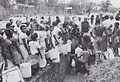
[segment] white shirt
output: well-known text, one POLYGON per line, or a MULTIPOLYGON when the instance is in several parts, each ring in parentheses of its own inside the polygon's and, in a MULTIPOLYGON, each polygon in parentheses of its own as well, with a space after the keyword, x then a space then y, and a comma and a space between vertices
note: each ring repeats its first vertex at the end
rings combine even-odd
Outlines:
POLYGON ((55 27, 54 28, 52 32, 52 37, 53 44, 55 47, 55 42, 56 42, 55 38, 53 36, 56 36, 57 41, 59 41, 59 43, 62 43, 62 39, 60 38, 61 39, 57 39, 59 38, 59 34, 57 33, 61 32, 61 29, 57 26, 55 27))
POLYGON ((33 55, 37 53, 38 53, 38 48, 40 48, 40 46, 38 42, 36 41, 30 41, 29 43, 31 54, 33 55))
POLYGON ((57 25, 56 28, 55 26, 52 32, 52 34, 56 36, 57 37, 59 37, 58 33, 62 31, 61 30, 57 25))
POLYGON ((68 40, 66 45, 68 45, 66 47, 68 52, 71 52, 71 46, 72 42, 69 40, 68 40))
POLYGON ((102 25, 106 27, 107 30, 110 26, 111 24, 112 26, 112 23, 110 19, 104 21, 103 20, 102 25))
POLYGON ((18 31, 16 32, 19 33, 21 32, 20 27, 16 26, 14 27, 14 31, 18 31))
POLYGON ((76 53, 78 58, 79 57, 82 55, 83 50, 79 47, 78 46, 75 50, 75 55, 76 53))
POLYGON ((27 35, 25 33, 21 32, 19 35, 19 41, 22 46, 23 44, 22 38, 23 39, 25 39, 27 43, 27 35))
POLYGON ((44 31, 35 31, 33 32, 38 34, 38 38, 37 39, 40 44, 40 45, 45 47, 45 40, 47 37, 47 33, 44 31))

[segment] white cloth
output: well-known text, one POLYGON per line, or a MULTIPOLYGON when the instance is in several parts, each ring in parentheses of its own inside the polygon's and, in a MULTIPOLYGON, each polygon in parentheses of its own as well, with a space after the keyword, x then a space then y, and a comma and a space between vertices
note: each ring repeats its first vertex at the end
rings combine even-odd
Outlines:
POLYGON ((62 31, 60 29, 58 26, 55 26, 52 32, 52 34, 56 36, 57 37, 59 37, 58 33, 62 31))
POLYGON ((19 33, 21 32, 20 27, 16 26, 14 27, 14 31, 18 31, 16 32, 19 33))
POLYGON ((19 36, 19 40, 20 44, 24 44, 23 43, 22 39, 25 39, 27 43, 27 35, 25 33, 21 32, 20 32, 19 36))
POLYGON ((38 53, 38 48, 40 48, 40 46, 38 42, 36 41, 30 41, 29 43, 31 54, 33 55, 37 53, 38 53))
POLYGON ((61 32, 61 29, 57 26, 55 26, 52 32, 52 38, 53 44, 55 47, 55 43, 56 41, 54 37, 55 35, 56 37, 56 38, 59 43, 62 43, 62 39, 61 38, 59 39, 58 40, 59 36, 59 32, 61 32))
POLYGON ((45 40, 47 37, 47 33, 44 31, 35 31, 33 32, 38 34, 37 42, 38 41, 40 45, 41 46, 40 51, 44 59, 45 57, 45 51, 46 47, 45 40))
POLYGON ((64 55, 68 53, 69 52, 71 52, 71 46, 72 42, 69 40, 68 39, 67 44, 63 44, 58 47, 59 48, 59 52, 64 54, 64 55))
POLYGON ((66 49, 67 47, 67 52, 71 52, 71 46, 72 42, 69 40, 68 40, 66 45, 67 45, 66 49))
POLYGON ((47 33, 44 31, 34 31, 34 33, 37 33, 38 37, 37 39, 40 44, 40 45, 45 47, 45 40, 47 37, 47 33))
POLYGON ((60 51, 59 53, 57 46, 56 48, 49 51, 48 54, 48 58, 50 58, 51 59, 53 63, 57 63, 60 62, 60 51))
POLYGON ((23 43, 22 39, 25 39, 27 43, 27 35, 25 33, 21 32, 19 35, 19 39, 20 47, 22 54, 24 57, 24 59, 27 59, 29 55, 27 50, 26 49, 23 43))
POLYGON ((83 50, 79 47, 78 46, 75 50, 75 55, 76 53, 78 58, 79 57, 82 55, 83 50))
POLYGON ((107 30, 110 26, 111 24, 112 26, 112 23, 110 19, 104 21, 103 20, 102 25, 106 27, 107 30))

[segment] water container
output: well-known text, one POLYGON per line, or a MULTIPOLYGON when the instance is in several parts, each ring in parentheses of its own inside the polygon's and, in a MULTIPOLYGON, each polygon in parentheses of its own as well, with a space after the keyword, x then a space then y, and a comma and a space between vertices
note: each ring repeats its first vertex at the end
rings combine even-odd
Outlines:
POLYGON ((18 67, 16 67, 18 66, 14 67, 8 70, 3 71, 2 74, 3 74, 2 79, 3 77, 2 82, 25 82, 23 79, 22 75, 18 67))
POLYGON ((53 49, 49 51, 49 58, 53 61, 51 62, 56 63, 60 62, 60 53, 57 49, 53 49))
POLYGON ((20 68, 23 78, 30 78, 32 74, 31 73, 31 63, 22 63, 24 64, 20 64, 20 68))

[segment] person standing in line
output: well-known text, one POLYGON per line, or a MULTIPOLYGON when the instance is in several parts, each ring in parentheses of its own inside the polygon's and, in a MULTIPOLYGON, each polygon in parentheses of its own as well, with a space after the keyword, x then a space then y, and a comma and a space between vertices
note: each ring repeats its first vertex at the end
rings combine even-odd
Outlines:
POLYGON ((46 58, 45 54, 46 48, 47 36, 47 32, 46 32, 44 27, 40 27, 42 28, 38 31, 36 28, 35 31, 32 33, 36 33, 38 35, 37 40, 38 44, 39 42, 40 48, 40 52, 42 56, 42 57, 41 61, 45 63, 44 64, 43 66, 41 62, 40 65, 40 67, 43 68, 46 66, 46 58))
POLYGON ((11 22, 9 22, 12 26, 13 24, 13 19, 8 20, 11 22))
POLYGON ((91 15, 90 21, 91 19, 91 25, 95 24, 94 23, 94 15, 91 15))
POLYGON ((116 21, 115 26, 113 33, 112 39, 113 49, 115 54, 115 58, 117 55, 119 58, 120 54, 119 56, 119 50, 118 49, 120 46, 120 32, 119 23, 117 22, 116 21))
MULTIPOLYGON (((93 43, 94 49, 95 58, 96 64, 100 59, 100 57, 97 51, 104 51, 102 49, 104 45, 100 44, 104 42, 102 42, 103 38, 103 33, 106 33, 106 31, 105 27, 101 26, 100 23, 100 19, 97 24, 94 28, 91 33, 91 35, 94 39, 93 43), (95 35, 94 37, 93 35, 93 31, 95 35)), ((106 59, 105 55, 104 58, 106 59)))
POLYGON ((12 47, 11 51, 12 49, 13 58, 15 62, 15 64, 19 65, 23 62, 21 61, 24 60, 24 58, 21 51, 19 47, 19 44, 17 39, 13 37, 13 32, 11 30, 7 30, 5 33, 7 37, 7 39, 11 41, 12 43, 12 47))
POLYGON ((7 60, 11 61, 15 66, 16 64, 13 56, 12 49, 12 42, 8 39, 4 39, 3 36, 0 35, 0 39, 1 53, 3 58, 5 62, 5 69, 7 69, 8 65, 8 61, 7 60))
POLYGON ((38 35, 34 33, 31 35, 31 41, 29 42, 30 52, 31 50, 31 55, 38 55, 36 56, 41 57, 42 60, 43 58, 40 52, 41 52, 40 49, 41 46, 40 45, 37 41, 37 39, 38 35))
POLYGON ((27 27, 25 25, 21 25, 20 30, 21 28, 21 33, 19 35, 19 39, 20 47, 22 54, 24 57, 24 59, 27 59, 30 54, 29 49, 27 43, 27 37, 26 33, 27 31, 27 27))
POLYGON ((115 17, 116 21, 120 21, 120 10, 116 15, 115 17))
POLYGON ((89 29, 90 29, 90 25, 88 21, 87 22, 87 18, 85 18, 83 22, 81 24, 81 28, 82 30, 81 31, 84 35, 84 33, 88 33, 89 29))

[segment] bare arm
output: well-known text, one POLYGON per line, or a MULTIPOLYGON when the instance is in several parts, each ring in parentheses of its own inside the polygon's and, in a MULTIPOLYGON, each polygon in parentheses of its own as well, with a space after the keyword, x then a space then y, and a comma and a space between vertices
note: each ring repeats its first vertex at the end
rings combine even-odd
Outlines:
POLYGON ((23 43, 25 47, 29 54, 29 48, 28 50, 27 44, 25 40, 26 39, 22 39, 23 43))

